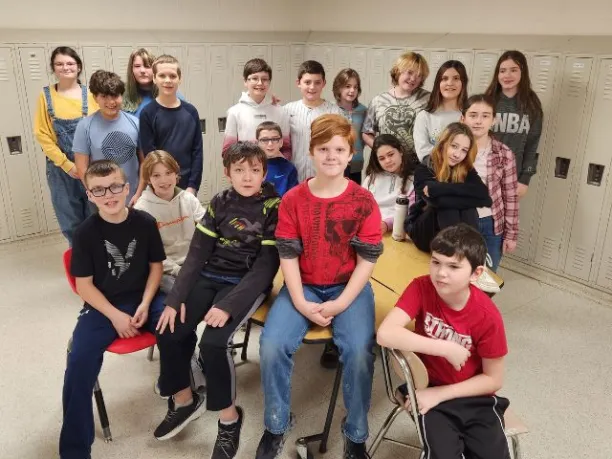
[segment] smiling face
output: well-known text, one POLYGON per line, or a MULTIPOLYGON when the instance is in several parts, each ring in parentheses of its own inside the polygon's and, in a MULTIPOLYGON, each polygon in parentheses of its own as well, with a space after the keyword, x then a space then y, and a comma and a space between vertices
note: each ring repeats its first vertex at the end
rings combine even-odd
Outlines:
POLYGON ((498 76, 498 81, 501 86, 503 91, 517 91, 519 83, 521 79, 521 70, 519 65, 515 61, 511 59, 507 59, 500 64, 498 76))
POLYGON ((335 178, 343 175, 346 168, 352 157, 350 146, 346 138, 336 135, 326 143, 315 145, 311 154, 313 163, 317 176, 321 175, 327 178, 335 178))
POLYGON ((478 102, 471 105, 466 111, 465 115, 462 117, 461 121, 469 127, 474 135, 477 140, 488 135, 489 131, 493 125, 495 120, 494 115, 494 109, 488 104, 484 102, 478 102))
POLYGON ((413 69, 409 69, 399 74, 397 86, 401 89, 403 93, 409 95, 419 87, 422 82, 422 77, 417 71, 413 69))
POLYGON ((258 100, 263 100, 267 93, 270 87, 271 81, 270 75, 266 72, 262 71, 249 75, 245 81, 245 87, 249 96, 253 99, 258 100))
POLYGON ((117 215, 125 209, 126 205, 126 199, 129 193, 129 184, 127 184, 121 172, 117 170, 107 176, 103 177, 89 177, 87 180, 87 195, 89 200, 96 205, 100 213, 109 216, 113 216, 117 215))
POLYGON ((297 85, 302 95, 303 99, 308 102, 318 102, 321 98, 321 94, 324 88, 326 83, 321 74, 314 74, 304 73, 301 78, 297 81, 297 85))
POLYGON ((245 197, 250 197, 260 192, 265 175, 264 167, 259 159, 254 158, 250 161, 245 159, 230 164, 229 168, 224 169, 225 173, 236 192, 245 197))
POLYGON ((270 158, 276 157, 280 155, 280 147, 282 143, 282 138, 278 131, 274 129, 269 130, 263 128, 259 134, 258 142, 261 149, 265 152, 267 157, 270 158))
POLYGON ((158 89, 160 95, 171 96, 176 95, 181 79, 178 73, 178 65, 171 63, 157 63, 156 68, 157 73, 154 76, 154 82, 158 89))
POLYGON ((76 80, 78 76, 81 69, 76 61, 73 57, 66 55, 61 54, 57 54, 53 61, 53 67, 54 73, 58 80, 76 80))
POLYGON ((470 149, 471 145, 471 141, 466 135, 462 134, 458 134, 448 142, 446 149, 446 153, 448 160, 449 167, 453 167, 462 162, 466 157, 470 149))
POLYGON ((132 70, 135 79, 139 86, 146 87, 150 87, 153 81, 153 72, 151 67, 146 65, 145 64, 141 56, 136 56, 133 61, 132 70))
POLYGON ((400 152, 395 148, 389 145, 382 145, 377 149, 376 156, 379 163, 383 170, 392 173, 398 174, 400 170, 402 163, 402 157, 400 152))
POLYGON ((346 84, 341 88, 340 92, 340 96, 341 102, 353 103, 357 99, 359 91, 359 86, 356 78, 349 78, 346 84))
POLYGON ((176 187, 178 179, 178 175, 163 164, 163 163, 159 163, 154 166, 150 176, 150 183, 156 196, 169 202, 174 196, 174 188, 176 187))
POLYGON ((452 100, 458 98, 461 92, 462 88, 462 83, 460 75, 458 71, 453 68, 449 68, 443 73, 440 83, 440 91, 443 98, 452 100))
POLYGON ((468 287, 471 281, 475 281, 478 277, 480 271, 476 271, 472 274, 472 268, 466 257, 460 259, 455 255, 450 257, 433 251, 431 256, 429 268, 431 281, 439 295, 443 297, 451 297, 460 293, 468 287))
POLYGON ((105 95, 99 94, 94 97, 100 109, 100 113, 107 119, 115 119, 119 116, 122 105, 123 100, 122 95, 105 95))

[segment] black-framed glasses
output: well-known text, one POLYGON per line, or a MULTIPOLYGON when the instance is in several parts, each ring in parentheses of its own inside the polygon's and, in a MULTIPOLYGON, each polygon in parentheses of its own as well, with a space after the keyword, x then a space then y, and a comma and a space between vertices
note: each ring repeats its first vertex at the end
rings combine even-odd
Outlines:
POLYGON ((258 141, 261 143, 266 144, 273 143, 277 143, 281 140, 283 140, 279 137, 276 137, 272 138, 260 138, 258 141))
POLYGON ((95 197, 102 197, 106 195, 108 189, 112 194, 117 194, 121 193, 124 189, 127 183, 114 183, 107 187, 100 187, 102 186, 92 188, 88 191, 95 197))

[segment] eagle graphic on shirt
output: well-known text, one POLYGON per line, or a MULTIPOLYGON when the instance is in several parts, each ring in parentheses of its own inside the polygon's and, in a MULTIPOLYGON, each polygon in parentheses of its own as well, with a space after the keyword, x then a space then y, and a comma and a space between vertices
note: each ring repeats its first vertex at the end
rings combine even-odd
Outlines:
POLYGON ((134 255, 137 244, 135 237, 128 245, 125 255, 112 243, 106 240, 104 242, 108 257, 108 267, 113 277, 117 280, 130 268, 130 262, 134 255))

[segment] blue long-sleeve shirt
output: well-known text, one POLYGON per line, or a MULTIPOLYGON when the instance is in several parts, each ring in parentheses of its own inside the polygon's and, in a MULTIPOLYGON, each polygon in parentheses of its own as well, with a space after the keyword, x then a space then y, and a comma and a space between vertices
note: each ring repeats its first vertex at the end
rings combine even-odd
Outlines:
POLYGON ((265 180, 273 184, 276 191, 282 197, 285 193, 298 184, 297 168, 288 160, 281 156, 282 157, 268 158, 267 163, 267 174, 265 180))
POLYGON ((185 101, 175 108, 166 108, 154 100, 143 109, 140 115, 140 132, 139 137, 142 150, 145 155, 154 150, 165 150, 173 156, 180 166, 180 174, 179 187, 184 189, 191 187, 198 190, 202 181, 203 159, 203 144, 198 111, 194 106, 185 101))

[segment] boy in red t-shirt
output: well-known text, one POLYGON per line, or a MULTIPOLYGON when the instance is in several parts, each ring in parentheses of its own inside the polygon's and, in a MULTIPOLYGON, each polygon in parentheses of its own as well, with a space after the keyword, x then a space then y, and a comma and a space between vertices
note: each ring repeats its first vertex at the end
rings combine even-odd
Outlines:
POLYGON ((487 295, 470 283, 477 279, 483 271, 487 251, 483 238, 476 230, 464 223, 443 229, 431 242, 430 275, 414 279, 403 293, 394 309, 388 315, 378 330, 377 339, 380 346, 418 353, 428 371, 430 386, 416 392, 421 430, 423 435, 424 457, 435 459, 457 459, 463 457, 476 457, 486 459, 502 459, 510 457, 504 431, 503 414, 509 404, 508 400, 494 394, 502 388, 504 369, 504 356, 508 353, 503 321, 497 308, 487 295), (405 328, 413 318, 415 322, 415 333, 405 328))
POLYGON ((264 420, 266 429, 257 449, 256 459, 271 459, 279 457, 287 434, 292 424, 290 409, 292 359, 310 326, 316 324, 325 327, 333 324, 333 339, 339 349, 340 359, 344 366, 343 377, 343 394, 347 415, 343 423, 344 443, 344 458, 366 459, 365 442, 368 436, 367 414, 370 406, 374 357, 372 351, 374 343, 374 297, 369 281, 375 263, 382 250, 380 226, 381 215, 375 200, 370 192, 344 177, 344 171, 353 156, 355 134, 348 120, 342 116, 329 114, 315 118, 311 126, 310 156, 316 172, 315 176, 293 188, 284 195, 279 208, 279 221, 275 232, 285 282, 267 317, 260 341, 260 362, 265 405, 264 420))

